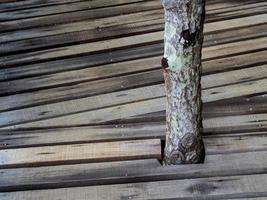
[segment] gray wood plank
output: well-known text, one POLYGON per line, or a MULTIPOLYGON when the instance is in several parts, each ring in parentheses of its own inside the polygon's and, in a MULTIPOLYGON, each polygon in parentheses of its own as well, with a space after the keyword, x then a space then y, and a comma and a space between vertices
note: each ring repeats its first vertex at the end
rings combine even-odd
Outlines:
POLYGON ((150 159, 146 160, 140 160, 117 162, 112 162, 96 163, 73 165, 65 165, 44 167, 32 168, 4 169, 0 170, 1 175, 0 192, 14 191, 30 189, 47 189, 64 187, 85 186, 108 184, 125 183, 148 181, 159 181, 177 179, 197 178, 223 176, 244 175, 266 173, 267 170, 265 166, 267 165, 266 157, 267 153, 265 150, 261 152, 253 152, 215 155, 207 155, 204 164, 185 165, 173 166, 162 166, 159 161, 150 159))
POLYGON ((210 178, 190 179, 181 180, 161 181, 156 182, 136 183, 120 184, 99 186, 67 188, 48 190, 41 190, 4 193, 0 193, 1 197, 7 200, 24 199, 49 199, 53 200, 59 197, 63 198, 67 200, 72 199, 79 199, 84 200, 89 198, 98 200, 103 199, 115 200, 122 199, 137 199, 141 200, 146 199, 224 199, 254 197, 263 197, 267 196, 266 187, 267 174, 261 174, 259 175, 231 176, 210 178))
POLYGON ((161 144, 159 139, 148 139, 146 140, 124 141, 110 142, 83 144, 61 145, 54 146, 32 147, 27 148, 15 149, 0 150, 0 169, 17 167, 57 165, 64 164, 68 164, 87 163, 92 162, 115 161, 125 160, 146 159, 161 159, 161 144))

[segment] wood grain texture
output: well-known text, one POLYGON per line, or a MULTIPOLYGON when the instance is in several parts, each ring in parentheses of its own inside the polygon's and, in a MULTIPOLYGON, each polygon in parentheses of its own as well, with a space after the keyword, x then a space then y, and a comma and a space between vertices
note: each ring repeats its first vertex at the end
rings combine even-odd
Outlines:
POLYGON ((63 145, 55 146, 39 147, 16 149, 0 150, 0 168, 30 166, 55 165, 60 164, 67 163, 98 162, 109 161, 124 160, 143 159, 147 159, 152 158, 161 159, 161 145, 159 139, 151 139, 149 140, 126 141, 116 142, 97 143, 87 144, 83 144, 63 145))
MULTIPOLYGON (((12 66, 40 61, 52 60, 56 58, 72 57, 76 55, 90 54, 98 52, 131 47, 132 46, 137 46, 141 44, 145 45, 148 44, 153 44, 161 42, 163 37, 163 32, 159 31, 135 36, 131 36, 119 38, 105 40, 96 42, 74 45, 65 47, 60 47, 51 49, 32 52, 15 55, 6 56, 0 59, 0 66, 3 67, 12 66)), ((234 43, 224 44, 212 47, 208 47, 203 49, 203 59, 205 60, 218 57, 222 57, 222 55, 231 52, 231 54, 243 53, 251 51, 258 49, 266 49, 266 37, 243 41, 234 43)), ((218 30, 219 28, 215 29, 218 30)))
POLYGON ((0 193, 1 197, 7 200, 21 199, 38 199, 47 198, 53 200, 59 197, 67 200, 72 199, 79 199, 84 200, 89 198, 98 200, 103 199, 115 200, 120 199, 136 199, 140 200, 147 199, 197 199, 210 198, 223 199, 254 197, 267 197, 266 186, 267 174, 261 174, 259 175, 231 176, 225 176, 210 178, 190 179, 152 182, 140 183, 119 184, 102 186, 80 187, 67 188, 50 190, 42 190, 5 193, 0 193))
POLYGON ((165 99, 162 75, 159 62, 163 49, 161 34, 163 30, 163 12, 160 1, 127 0, 93 0, 89 2, 82 0, 26 0, 22 1, 2 0, 0 4, 1 34, 0 63, 0 160, 7 163, 0 165, 0 199, 52 199, 198 199, 249 199, 262 200, 267 198, 266 181, 267 124, 266 45, 266 2, 262 0, 207 0, 207 14, 205 28, 205 45, 202 86, 205 104, 203 109, 204 123, 203 133, 207 156, 204 165, 176 166, 162 167, 159 161, 162 147, 159 140, 165 140, 165 99))
POLYGON ((116 162, 108 162, 73 165, 67 165, 31 168, 7 169, 0 170, 1 175, 0 192, 13 191, 31 189, 42 189, 66 187, 96 185, 122 183, 125 183, 147 181, 159 181, 177 179, 199 178, 206 177, 240 175, 247 175, 255 173, 266 173, 266 151, 254 152, 212 155, 207 155, 204 164, 192 165, 167 166, 163 167, 158 161, 153 159, 116 162))

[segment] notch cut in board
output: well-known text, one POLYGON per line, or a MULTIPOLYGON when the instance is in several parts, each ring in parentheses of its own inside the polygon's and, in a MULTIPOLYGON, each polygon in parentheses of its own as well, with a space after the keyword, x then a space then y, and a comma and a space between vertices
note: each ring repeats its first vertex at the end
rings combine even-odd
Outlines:
POLYGON ((0 150, 0 169, 3 168, 27 166, 41 166, 63 164, 69 164, 91 162, 116 161, 123 160, 145 159, 149 159, 153 158, 157 159, 161 159, 161 141, 158 139, 149 139, 147 140, 138 140, 136 141, 132 140, 128 141, 110 142, 97 143, 64 145, 50 146, 41 147, 21 148, 16 149, 0 150))

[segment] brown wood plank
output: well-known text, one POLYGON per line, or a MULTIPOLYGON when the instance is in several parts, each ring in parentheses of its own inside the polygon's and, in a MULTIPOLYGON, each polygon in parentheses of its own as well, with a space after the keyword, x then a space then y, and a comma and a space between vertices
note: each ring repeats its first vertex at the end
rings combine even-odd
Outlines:
POLYGON ((101 108, 113 106, 128 103, 140 101, 155 98, 164 96, 164 86, 162 85, 143 87, 135 89, 127 90, 116 92, 95 96, 84 98, 72 100, 64 102, 60 102, 52 104, 40 106, 31 107, 24 109, 17 110, 6 112, 0 113, 0 127, 14 124, 32 121, 36 121, 53 117, 61 116, 78 113, 86 111, 92 111, 101 108))
POLYGON ((223 11, 219 9, 218 11, 218 9, 207 12, 206 13, 206 19, 210 19, 209 22, 220 20, 233 19, 231 18, 247 16, 256 14, 265 13, 266 13, 267 6, 266 2, 255 2, 255 4, 248 4, 225 8, 223 11))
POLYGON ((262 93, 266 93, 267 79, 265 78, 263 79, 262 79, 246 82, 230 85, 213 88, 205 90, 203 90, 203 101, 206 102, 210 102, 219 100, 232 98, 240 96, 245 96, 254 94, 254 95, 262 93))
MULTIPOLYGON (((0 113, 0 127, 28 122, 51 118, 93 110, 128 103, 156 98, 165 96, 164 85, 159 85, 150 86, 110 93, 101 95, 66 101, 45 105, 38 106, 17 110, 0 113)), ((228 115, 260 113, 266 111, 266 99, 265 96, 253 99, 243 99, 239 102, 233 101, 229 101, 221 104, 213 103, 206 104, 206 99, 204 106, 204 117, 210 117, 228 115)), ((211 75, 203 77, 203 86, 204 88, 208 86, 212 87, 212 84, 228 84, 244 80, 248 81, 248 79, 252 78, 254 73, 245 73, 250 71, 254 68, 248 68, 246 69, 238 70, 231 72, 222 73, 211 75), (248 74, 250 76, 247 78, 246 78, 248 74), (228 76, 223 76, 224 74, 228 76)), ((267 72, 266 73, 253 69, 256 74, 260 72, 260 76, 266 76, 267 72)), ((236 90, 236 94, 240 91, 236 90)), ((10 105, 10 101, 6 103, 10 105)), ((30 96, 31 100, 32 96, 30 96)), ((18 101, 16 101, 17 105, 18 101)))
POLYGON ((131 4, 121 5, 114 7, 106 7, 97 9, 93 9, 89 11, 88 10, 84 10, 76 12, 72 12, 71 15, 68 13, 64 13, 37 17, 18 20, 2 22, 2 28, 0 32, 14 31, 19 29, 23 29, 50 25, 55 24, 60 24, 67 23, 84 20, 90 20, 98 18, 101 18, 125 14, 139 12, 148 10, 161 9, 162 5, 157 0, 147 1, 139 2, 131 4))
POLYGON ((29 166, 34 166, 55 165, 67 163, 97 162, 122 160, 145 159, 151 159, 149 158, 161 159, 161 145, 159 139, 150 139, 148 140, 126 141, 99 143, 84 144, 62 145, 56 146, 38 147, 15 149, 0 150, 0 168, 14 167, 29 166))
POLYGON ((98 80, 90 82, 73 83, 72 85, 67 85, 60 87, 37 91, 27 92, 21 94, 17 94, 8 96, 4 96, 0 97, 0 100, 2 103, 0 110, 7 110, 13 108, 17 108, 27 106, 41 105, 45 103, 50 103, 80 98, 93 96, 96 95, 119 91, 136 87, 146 86, 147 85, 156 84, 163 81, 162 72, 158 70, 151 71, 140 73, 123 76, 115 77, 107 79, 102 80, 98 80))
MULTIPOLYGON (((92 81, 102 79, 120 76, 148 71, 157 69, 161 69, 160 62, 160 57, 154 57, 148 58, 138 60, 134 60, 95 67, 91 67, 83 69, 77 70, 73 70, 65 72, 28 78, 5 82, 0 82, 0 94, 8 94, 35 89, 49 88, 59 86, 66 86, 75 83, 92 81)), ((158 78, 160 82, 163 78, 158 78)))
POLYGON ((61 35, 62 40, 67 37, 75 42, 75 37, 80 37, 76 39, 77 41, 88 40, 88 41, 92 40, 103 39, 107 37, 106 32, 107 30, 112 31, 111 34, 114 35, 120 31, 124 31, 124 34, 129 34, 135 30, 134 28, 140 26, 140 31, 144 32, 147 29, 143 26, 149 26, 149 22, 151 25, 156 24, 160 24, 159 28, 163 28, 163 10, 152 10, 143 12, 133 13, 121 16, 116 16, 98 19, 71 23, 65 24, 60 24, 53 27, 43 27, 31 29, 20 30, 8 33, 0 33, 1 38, 0 39, 5 45, 9 45, 10 41, 16 41, 18 42, 27 39, 35 39, 41 41, 45 36, 46 39, 56 37, 59 39, 61 35), (127 29, 127 27, 132 27, 134 30, 127 29), (98 36, 99 33, 101 37, 98 36))
POLYGON ((157 182, 135 183, 121 184, 98 186, 83 187, 65 188, 61 189, 28 191, 20 192, 0 193, 1 197, 7 200, 21 199, 56 199, 59 197, 67 200, 72 199, 87 199, 89 198, 98 200, 103 199, 115 200, 120 199, 191 199, 209 199, 213 198, 220 199, 242 198, 251 197, 267 197, 266 186, 267 174, 261 174, 259 175, 231 176, 210 178, 190 179, 181 180, 161 181, 157 182))
MULTIPOLYGON (((163 37, 163 32, 161 31, 141 35, 112 39, 84 44, 74 45, 66 47, 60 47, 47 50, 35 51, 37 52, 24 53, 16 55, 5 56, 0 59, 0 66, 4 67, 9 66, 34 62, 37 62, 54 59, 56 58, 67 57, 83 54, 89 54, 97 52, 112 50, 113 49, 123 48, 144 44, 142 45, 149 44, 161 42, 163 37)), ((255 39, 249 40, 226 44, 216 45, 218 46, 207 47, 203 49, 203 59, 205 60, 214 58, 218 57, 222 57, 226 54, 239 54, 251 51, 253 51, 267 48, 266 47, 266 37, 262 37, 255 39)))
POLYGON ((140 2, 143 0, 126 0, 128 1, 118 0, 112 1, 108 0, 88 1, 68 1, 63 4, 57 4, 61 2, 53 2, 49 1, 51 2, 37 2, 36 1, 37 7, 30 7, 30 2, 27 2, 20 6, 18 10, 14 10, 16 6, 13 2, 13 7, 9 7, 13 10, 11 11, 3 11, 0 5, 0 10, 2 10, 0 14, 0 21, 18 20, 35 17, 46 16, 54 14, 66 13, 73 14, 70 12, 86 10, 89 12, 93 9, 101 8, 105 7, 122 5, 125 4, 129 4, 135 2, 140 2), (24 9, 27 8, 27 10, 24 9))
POLYGON ((194 165, 162 166, 159 161, 150 159, 146 160, 140 160, 117 162, 112 162, 96 163, 73 165, 65 165, 44 167, 32 168, 6 169, 0 170, 1 175, 0 190, 1 192, 31 189, 42 189, 66 187, 96 185, 150 181, 159 181, 177 179, 200 178, 207 177, 222 176, 245 175, 251 174, 266 173, 266 167, 267 163, 266 158, 267 151, 263 151, 261 152, 253 152, 215 155, 207 155, 204 164, 194 165))
MULTIPOLYGON (((27 50, 28 51, 44 49, 44 48, 60 46, 70 44, 76 44, 84 42, 92 42, 105 39, 116 38, 125 36, 151 32, 161 30, 163 29, 163 23, 160 23, 158 18, 150 21, 133 22, 125 24, 118 26, 104 27, 100 29, 95 29, 79 31, 68 33, 63 33, 55 35, 51 35, 42 37, 38 37, 8 42, 4 42, 0 50, 0 53, 7 54, 16 53, 27 50), (27 45, 30 43, 32 45, 27 45)), ((204 39, 204 47, 213 45, 226 43, 249 39, 266 36, 267 34, 266 30, 267 24, 255 24, 254 26, 244 27, 239 28, 234 30, 233 29, 216 32, 212 32, 205 34, 204 39)), ((30 29, 34 34, 41 35, 42 33, 46 33, 49 31, 44 31, 40 33, 39 31, 30 29)), ((140 21, 141 19, 145 20, 143 16, 141 17, 143 18, 137 17, 140 21)), ((125 18, 120 21, 125 23, 125 18)), ((149 16, 156 18, 154 14, 149 16)), ((24 36, 17 32, 19 36, 24 36)), ((27 33, 25 36, 30 37, 27 33)))
MULTIPOLYGON (((154 99, 126 104, 95 110, 97 111, 91 111, 59 117, 35 122, 31 122, 9 126, 4 127, 1 129, 20 128, 54 127, 58 127, 85 125, 90 125, 107 123, 113 121, 118 121, 132 117, 149 113, 152 113, 165 110, 165 98, 158 98, 154 99)), ((250 115, 232 116, 223 117, 209 118, 204 120, 204 126, 214 129, 214 131, 219 131, 220 128, 225 130, 229 129, 232 130, 237 127, 244 129, 245 127, 249 130, 261 129, 266 128, 265 117, 266 119, 266 114, 254 114, 250 115)))
MULTIPOLYGON (((162 82, 163 79, 161 70, 138 74, 125 76, 104 80, 77 84, 77 86, 67 86, 51 89, 2 97, 0 99, 3 102, 2 109, 7 109, 26 106, 29 106, 52 102, 55 100, 64 102, 38 106, 33 108, 27 108, 17 111, 12 111, 0 113, 0 126, 25 122, 34 120, 43 119, 92 110, 104 107, 144 100, 165 96, 164 88, 163 84, 130 90, 125 90, 111 94, 107 94, 79 99, 64 101, 63 100, 85 96, 90 96, 105 92, 110 92, 123 89, 127 89, 127 87, 141 86, 147 84, 162 82), (105 101, 100 99, 113 99, 113 101, 105 101), (128 85, 124 83, 128 81, 128 85), (101 89, 100 86, 102 82, 101 89)), ((203 88, 203 101, 208 102, 253 94, 266 92, 266 87, 260 87, 266 83, 267 70, 265 66, 259 66, 257 67, 247 68, 233 71, 214 74, 213 75, 203 76, 202 82, 203 88)), ((5 89, 5 83, 3 87, 3 90, 5 89)), ((6 85, 8 86, 12 88, 12 85, 6 85)), ((65 78, 62 75, 62 80, 65 78)))
MULTIPOLYGON (((49 75, 38 76, 38 78, 34 77, 23 79, 5 82, 0 82, 0 94, 4 95, 26 91, 30 91, 33 89, 40 89, 53 87, 82 82, 95 80, 98 79, 102 79, 120 75, 120 76, 131 73, 135 73, 154 69, 160 69, 160 57, 152 57, 143 59, 124 62, 96 67, 92 67, 74 71, 71 71, 49 75)), ((257 66, 223 73, 222 73, 203 76, 202 81, 203 88, 205 89, 218 86, 222 86, 228 84, 238 83, 239 82, 265 78, 267 77, 267 72, 266 65, 257 66)), ((218 67, 216 60, 213 63, 213 70, 216 71, 221 70, 220 65, 218 67)), ((206 62, 203 62, 203 70, 205 74, 206 68, 206 62)), ((159 75, 158 81, 162 81, 162 76, 159 75)), ((207 67, 211 66, 209 62, 207 67)), ((162 74, 160 70, 159 70, 159 74, 162 74)))
MULTIPOLYGON (((93 20, 94 21, 84 21, 66 24, 61 24, 49 27, 42 27, 33 29, 19 30, 14 32, 2 33, 0 39, 3 43, 0 53, 8 53, 15 51, 31 49, 65 44, 70 44, 75 42, 101 40, 105 39, 105 38, 122 36, 126 34, 135 34, 148 31, 163 30, 163 10, 155 10, 125 15, 93 20)), ((213 17, 208 17, 205 21, 214 21, 213 17)), ((240 22, 243 24, 247 21, 247 18, 240 22)), ((204 29, 209 30, 208 23, 204 29)), ((224 28, 227 29, 227 22, 224 28)), ((262 29, 262 35, 265 29, 262 29)), ((254 26, 257 22, 255 19, 254 26)), ((259 24, 263 21, 260 19, 259 24)), ((264 9, 263 5, 260 9, 264 9)), ((254 11, 254 9, 250 9, 248 10, 254 11)), ((224 20, 228 19, 224 16, 224 20)), ((241 32, 241 36, 242 30, 237 29, 241 32)), ((240 19, 234 19, 236 20, 240 21, 240 19)), ((247 5, 253 5, 252 3, 247 5)), ((231 23, 229 23, 228 27, 231 23)))
MULTIPOLYGON (((153 63, 157 63, 158 67, 160 63, 161 56, 158 56, 145 59, 140 59, 141 55, 147 55, 160 54, 162 47, 163 46, 159 46, 156 51, 152 48, 143 49, 139 48, 135 48, 131 50, 119 51, 113 51, 112 55, 111 53, 79 57, 74 59, 58 60, 44 63, 22 66, 24 67, 15 67, 3 69, 0 69, 0 79, 5 80, 21 78, 31 76, 39 76, 43 74, 47 74, 54 73, 62 71, 71 70, 77 70, 93 66, 92 70, 99 69, 101 73, 101 69, 110 68, 117 66, 126 65, 119 69, 127 68, 127 65, 131 65, 131 63, 136 61, 130 61, 123 63, 119 63, 116 61, 120 61, 127 60, 133 58, 138 59, 136 64, 141 62, 144 68, 148 65, 154 65, 153 63), (101 66, 94 67, 96 65, 100 65, 105 64, 102 68, 101 66), (106 64, 112 62, 116 62, 115 64, 106 64), (104 57, 107 59, 98 59, 104 57), (52 66, 57 66, 56 68, 52 66)), ((212 60, 203 62, 203 73, 206 74, 236 69, 241 69, 245 67, 257 65, 266 63, 267 61, 266 55, 267 51, 263 50, 264 51, 259 51, 217 59, 212 60)), ((41 83, 42 79, 52 77, 50 76, 43 76, 39 82, 41 83)), ((80 78, 84 77, 79 72, 83 71, 77 71, 80 78)), ((115 75, 112 69, 105 71, 105 75, 110 70, 115 75)), ((68 77, 68 72, 64 75, 68 77)), ((95 72, 94 71, 90 71, 90 74, 95 72)), ((101 76, 105 77, 102 72, 101 76)), ((71 76, 72 80, 75 77, 71 76)), ((58 77, 60 84, 60 77, 58 77)), ((88 70, 83 72, 89 72, 88 70)), ((57 77, 57 74, 53 75, 57 77)), ((35 81, 32 78, 31 81, 35 81)), ((62 74, 58 74, 59 76, 62 74)))
POLYGON ((104 125, 98 126, 74 127, 50 129, 19 130, 0 130, 0 148, 9 148, 18 147, 50 145, 57 144, 86 143, 102 142, 139 139, 160 138, 164 139, 165 122, 161 122, 153 123, 145 123, 123 124, 104 125))
MULTIPOLYGON (((17 25, 12 21, 3 22, 4 27, 4 31, 8 31, 29 28, 36 27, 47 25, 45 26, 51 25, 55 23, 57 24, 68 23, 73 21, 88 20, 88 19, 106 17, 116 15, 120 15, 120 13, 126 14, 133 12, 132 10, 139 7, 138 4, 133 4, 131 10, 127 5, 123 5, 122 9, 118 8, 114 9, 105 8, 93 10, 83 10, 76 12, 71 12, 72 16, 71 18, 67 15, 70 13, 62 13, 56 14, 49 16, 41 16, 33 18, 19 19, 16 18, 20 25, 17 25), (112 10, 117 10, 116 13, 112 10), (41 22, 38 25, 37 21, 41 22)), ((239 6, 244 7, 243 10, 248 6, 253 8, 246 10, 245 14, 235 9, 235 6, 227 5, 222 5, 227 8, 229 13, 229 8, 233 13, 234 11, 238 14, 233 16, 237 17, 246 16, 250 14, 262 13, 264 11, 264 7, 262 6, 258 9, 253 6, 250 1, 246 2, 239 3, 241 2, 236 2, 239 6)), ((216 1, 211 3, 209 1, 207 4, 207 11, 212 10, 220 16, 213 16, 219 19, 221 19, 220 15, 222 11, 222 8, 217 11, 215 8, 221 5, 217 5, 216 1)), ((147 10, 160 9, 161 5, 159 1, 152 2, 150 1, 151 6, 150 8, 145 5, 140 6, 142 8, 146 7, 148 8, 141 10, 143 11, 147 10)), ((264 1, 257 1, 256 4, 264 4, 264 1)), ((30 9, 29 12, 32 16, 34 11, 35 10, 30 9)), ((230 11, 228 18, 233 18, 230 11)), ((15 18, 12 15, 8 18, 15 18)), ((21 16, 25 16, 24 12, 21 16)), ((222 17, 227 18, 226 15, 222 17)), ((139 10, 135 10, 136 13, 139 10)), ((39 13, 43 13, 40 10, 39 13)), ((98 3, 101 5, 101 2, 98 3)))
POLYGON ((48 0, 40 2, 39 0, 15 1, 6 0, 2 0, 0 3, 0 9, 2 12, 7 11, 30 8, 39 7, 53 5, 63 4, 76 2, 83 1, 81 0, 48 0))
POLYGON ((258 65, 264 63, 266 63, 266 55, 267 51, 265 50, 262 51, 260 51, 232 56, 217 59, 203 62, 203 72, 207 74, 219 72, 222 72, 230 70, 238 69, 242 69, 249 66, 253 66, 258 65))

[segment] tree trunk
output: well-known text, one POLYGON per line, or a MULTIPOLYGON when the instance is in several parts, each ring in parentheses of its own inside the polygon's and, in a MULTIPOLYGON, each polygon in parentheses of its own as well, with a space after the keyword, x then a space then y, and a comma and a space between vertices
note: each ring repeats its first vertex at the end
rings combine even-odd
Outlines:
POLYGON ((164 73, 167 102, 166 114, 167 128, 164 163, 167 164, 198 163, 203 162, 205 153, 201 133, 202 124, 201 109, 202 105, 201 98, 201 53, 203 38, 204 6, 204 0, 161 0, 165 10, 165 24, 164 47, 164 56, 162 60, 162 65, 164 73))

